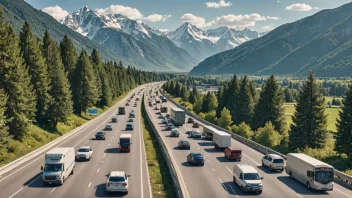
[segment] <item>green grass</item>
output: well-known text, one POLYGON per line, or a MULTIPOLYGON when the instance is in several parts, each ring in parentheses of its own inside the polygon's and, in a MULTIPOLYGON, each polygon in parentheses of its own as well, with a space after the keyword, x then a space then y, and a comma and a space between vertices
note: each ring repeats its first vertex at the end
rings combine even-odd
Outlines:
POLYGON ((323 97, 325 98, 326 105, 329 101, 331 105, 333 98, 341 100, 344 98, 340 97, 336 97, 328 96, 323 97))
POLYGON ((145 149, 147 157, 147 161, 149 174, 153 197, 158 198, 172 198, 176 197, 176 193, 172 183, 172 179, 169 173, 167 165, 165 160, 160 149, 159 145, 152 128, 149 124, 147 117, 148 116, 145 110, 144 103, 144 97, 142 100, 142 114, 143 118, 142 120, 145 149))

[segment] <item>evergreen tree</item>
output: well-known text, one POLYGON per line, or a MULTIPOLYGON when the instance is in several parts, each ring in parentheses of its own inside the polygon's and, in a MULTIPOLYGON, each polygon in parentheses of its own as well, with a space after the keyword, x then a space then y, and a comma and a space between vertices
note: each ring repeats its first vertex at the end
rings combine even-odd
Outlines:
POLYGON ((30 131, 31 124, 35 119, 35 113, 36 97, 31 84, 31 79, 25 66, 22 61, 18 39, 14 31, 9 24, 4 22, 4 13, 2 8, 0 5, 0 77, 0 88, 4 90, 8 98, 6 105, 6 112, 5 114, 8 120, 7 125, 9 128, 10 135, 13 135, 17 139, 21 139, 21 137, 30 131))
POLYGON ((234 121, 235 124, 240 124, 238 123, 244 122, 248 124, 250 123, 253 115, 254 104, 253 102, 252 93, 250 89, 250 84, 249 80, 247 76, 243 76, 245 77, 242 79, 239 93, 238 106, 238 107, 235 112, 236 118, 234 121))
POLYGON ((66 74, 64 70, 64 67, 61 59, 59 47, 57 45, 51 38, 47 30, 44 35, 43 42, 43 54, 45 58, 49 73, 50 79, 50 86, 52 87, 50 91, 50 95, 52 96, 52 101, 49 108, 50 125, 55 128, 58 122, 67 122, 67 121, 73 110, 72 105, 72 97, 70 89, 70 85, 66 74))
MULTIPOLYGON (((6 112, 6 106, 7 100, 8 98, 3 89, 0 89, 0 149, 3 148, 7 148, 9 142, 11 138, 9 135, 8 130, 7 121, 8 121, 5 114, 6 112)), ((1 153, 0 155, 1 157, 1 153)))
POLYGON ((73 74, 76 66, 77 60, 77 54, 76 49, 71 39, 66 35, 65 35, 63 39, 60 43, 60 52, 65 71, 67 73, 69 81, 72 87, 73 79, 73 74))
POLYGON ((229 81, 228 87, 226 90, 227 93, 225 95, 225 89, 224 92, 224 97, 223 102, 225 102, 226 106, 225 104, 226 107, 230 112, 232 116, 232 120, 234 124, 238 124, 242 122, 240 119, 239 108, 243 108, 240 105, 240 100, 243 100, 240 98, 240 83, 235 74, 234 76, 230 82, 229 81), (227 96, 227 98, 229 99, 225 100, 227 96))
POLYGON ((39 40, 34 36, 32 32, 31 27, 27 22, 25 22, 22 29, 20 33, 20 46, 24 61, 27 66, 29 70, 29 73, 31 77, 31 83, 33 86, 35 93, 37 97, 36 104, 36 121, 42 121, 47 122, 49 118, 48 115, 48 111, 51 100, 50 91, 50 80, 47 66, 41 52, 41 44, 39 40))
POLYGON ((230 127, 232 123, 232 118, 229 110, 228 110, 225 106, 221 112, 221 115, 219 119, 217 120, 217 124, 221 127, 225 129, 230 129, 230 127))
POLYGON ((180 90, 181 90, 181 86, 179 82, 175 82, 176 86, 175 84, 174 95, 176 97, 181 97, 180 90))
POLYGON ((258 104, 255 107, 254 114, 251 127, 255 130, 263 126, 269 121, 274 125, 275 129, 281 134, 285 130, 286 126, 284 111, 283 107, 284 103, 284 94, 281 88, 273 75, 266 80, 262 90, 258 104))
MULTIPOLYGON (((104 77, 102 69, 102 64, 99 53, 98 53, 96 49, 93 49, 93 50, 90 57, 91 63, 93 67, 95 77, 95 81, 98 95, 97 103, 95 106, 99 107, 103 107, 103 105, 101 103, 103 94, 103 90, 102 85, 103 87, 103 82, 102 82, 104 77)), ((137 76, 136 76, 137 78, 139 77, 137 76)))
POLYGON ((321 86, 317 83, 315 77, 311 71, 306 81, 304 82, 297 99, 296 111, 292 119, 294 124, 291 124, 291 128, 289 136, 289 149, 293 151, 307 147, 315 149, 316 148, 323 148, 326 139, 327 133, 327 117, 324 112, 325 110, 325 101, 320 91, 321 86))
POLYGON ((286 88, 284 91, 285 97, 285 101, 289 103, 295 102, 294 101, 294 99, 292 91, 290 89, 286 88))
POLYGON ((228 86, 228 83, 227 83, 223 86, 225 87, 220 87, 218 93, 218 106, 216 112, 217 113, 217 117, 220 117, 221 116, 221 112, 226 105, 226 104, 229 99, 229 93, 230 95, 228 88, 229 90, 228 86))
POLYGON ((73 96, 74 102, 74 109, 76 113, 76 114, 81 115, 81 111, 86 111, 88 108, 93 107, 96 103, 98 99, 98 91, 96 87, 95 77, 92 65, 88 56, 85 50, 83 48, 79 58, 77 62, 77 65, 75 71, 75 79, 73 96))
POLYGON ((350 85, 342 102, 343 104, 342 111, 339 112, 339 119, 337 119, 337 125, 336 123, 337 129, 335 146, 335 150, 340 153, 344 153, 350 157, 351 159, 352 155, 352 103, 352 85, 350 85))
POLYGON ((200 98, 197 98, 193 108, 194 112, 198 114, 199 113, 201 112, 202 108, 203 101, 203 97, 198 97, 200 98))

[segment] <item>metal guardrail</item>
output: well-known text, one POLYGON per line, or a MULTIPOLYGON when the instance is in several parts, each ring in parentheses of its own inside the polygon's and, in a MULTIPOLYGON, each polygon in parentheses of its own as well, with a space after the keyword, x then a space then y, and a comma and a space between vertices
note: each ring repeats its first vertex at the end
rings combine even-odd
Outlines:
POLYGON ((151 120, 149 116, 150 116, 146 108, 146 105, 144 99, 144 95, 143 97, 143 102, 142 100, 144 108, 143 111, 145 111, 148 116, 147 117, 148 122, 150 126, 151 126, 159 145, 169 170, 169 172, 172 178, 174 186, 177 192, 177 197, 180 198, 185 198, 184 193, 180 184, 177 173, 174 167, 171 159, 166 146, 159 134, 154 124, 151 120))
MULTIPOLYGON (((193 114, 187 109, 181 105, 177 103, 171 98, 166 95, 161 89, 159 92, 171 102, 179 108, 183 109, 187 115, 192 117, 196 119, 201 125, 208 125, 225 132, 231 135, 233 139, 234 139, 258 151, 264 154, 276 154, 280 156, 286 160, 287 156, 276 151, 266 147, 253 141, 238 135, 232 132, 222 128, 214 124, 200 118, 196 115, 193 114)), ((346 174, 340 171, 336 170, 334 172, 335 178, 351 186, 352 186, 352 176, 346 174)))

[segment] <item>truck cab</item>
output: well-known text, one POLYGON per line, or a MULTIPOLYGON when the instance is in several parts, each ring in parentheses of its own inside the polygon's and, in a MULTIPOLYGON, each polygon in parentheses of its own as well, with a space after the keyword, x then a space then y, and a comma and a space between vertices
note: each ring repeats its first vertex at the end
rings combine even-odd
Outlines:
POLYGON ((130 147, 132 143, 131 142, 132 135, 130 134, 121 134, 120 137, 119 146, 120 144, 119 150, 120 148, 120 152, 130 152, 130 147))
POLYGON ((233 147, 227 147, 224 152, 225 158, 229 158, 228 159, 241 161, 242 156, 242 152, 241 148, 233 147))

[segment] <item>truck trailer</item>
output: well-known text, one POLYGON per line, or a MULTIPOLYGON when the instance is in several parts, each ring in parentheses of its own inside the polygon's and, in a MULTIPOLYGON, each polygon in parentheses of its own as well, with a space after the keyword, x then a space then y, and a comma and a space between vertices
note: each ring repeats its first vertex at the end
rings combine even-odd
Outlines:
POLYGON ((206 125, 203 125, 203 135, 205 138, 205 139, 209 140, 213 140, 213 137, 214 131, 218 130, 214 128, 214 127, 206 125))
POLYGON ((215 148, 221 149, 225 149, 227 147, 231 146, 231 135, 225 132, 221 131, 215 130, 213 134, 213 141, 215 145, 215 148))
POLYGON ((185 113, 182 109, 173 107, 172 109, 171 107, 171 119, 174 125, 183 126, 181 125, 185 124, 185 120, 186 118, 185 113))

